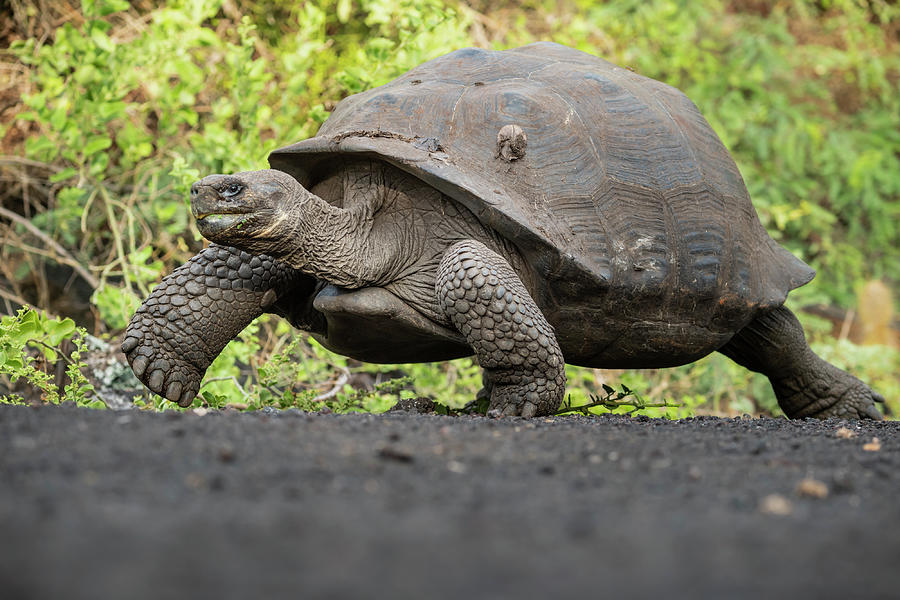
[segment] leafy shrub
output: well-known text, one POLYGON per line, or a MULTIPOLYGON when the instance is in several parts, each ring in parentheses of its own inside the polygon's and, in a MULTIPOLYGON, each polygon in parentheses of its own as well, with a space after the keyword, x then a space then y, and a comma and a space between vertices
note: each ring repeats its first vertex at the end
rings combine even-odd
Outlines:
MULTIPOLYGON (((81 15, 72 15, 48 37, 15 41, 6 59, 27 76, 22 103, 14 112, 15 126, 31 128, 23 146, 4 149, 41 164, 52 174, 43 196, 16 199, 42 233, 59 244, 89 274, 96 333, 118 334, 153 283, 203 244, 187 211, 187 186, 202 174, 262 168, 271 149, 313 135, 336 102, 345 96, 381 84, 425 60, 466 45, 506 47, 548 38, 604 57, 683 89, 697 104, 737 159, 764 224, 775 237, 820 270, 816 281, 791 295, 794 308, 817 301, 851 307, 862 280, 881 277, 895 288, 900 267, 900 88, 900 60, 896 37, 900 6, 882 1, 777 2, 633 0, 459 4, 430 0, 328 0, 231 3, 220 0, 172 0, 159 5, 111 0, 83 0, 81 15)), ((264 318, 230 345, 209 371, 200 402, 309 407, 346 374, 406 373, 416 388, 375 394, 370 407, 381 407, 398 394, 428 394, 459 407, 480 388, 480 374, 470 358, 441 365, 358 366, 290 335, 285 326, 264 318)), ((625 385, 646 397, 671 398, 682 407, 652 409, 674 415, 694 411, 777 411, 766 381, 716 356, 681 369, 622 373, 569 368, 570 394, 581 405, 606 385, 625 385)), ((882 353, 883 361, 857 361, 868 352, 815 335, 816 347, 837 362, 850 362, 885 389, 896 390, 897 354, 882 353)), ((5 245, 0 256, 15 265, 36 252, 23 243, 5 245)), ((327 402, 349 409, 355 389, 347 382, 327 402)), ((25 267, 8 278, 16 297, 27 296, 25 267)), ((14 124, 1 122, 0 137, 14 124)))
MULTIPOLYGON (((55 404, 66 402, 98 408, 105 408, 105 404, 100 400, 92 397, 93 387, 81 371, 85 366, 80 357, 85 350, 84 337, 87 331, 77 327, 72 319, 49 318, 31 309, 22 308, 16 315, 8 315, 0 318, 0 373, 9 377, 14 384, 20 377, 40 392, 43 401, 55 404), (59 390, 54 379, 45 369, 41 368, 42 364, 55 364, 61 356, 67 365, 65 373, 68 381, 59 390), (73 343, 75 349, 67 353, 60 348, 63 342, 69 340, 73 343), (29 349, 38 350, 35 357, 29 349)), ((19 396, 12 394, 0 396, 1 403, 22 403, 23 399, 19 396)))

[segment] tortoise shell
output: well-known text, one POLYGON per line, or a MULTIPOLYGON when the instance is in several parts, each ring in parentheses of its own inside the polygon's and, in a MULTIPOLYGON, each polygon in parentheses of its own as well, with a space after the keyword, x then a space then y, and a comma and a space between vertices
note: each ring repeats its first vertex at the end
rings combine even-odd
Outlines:
POLYGON ((309 188, 337 154, 376 156, 409 172, 466 206, 479 220, 514 243, 532 270, 533 295, 555 330, 568 362, 590 366, 668 366, 689 362, 721 346, 761 311, 782 305, 789 291, 812 280, 814 271, 775 242, 762 227, 735 162, 695 105, 679 90, 590 55, 560 45, 541 42, 506 51, 463 49, 427 62, 383 86, 343 99, 315 137, 272 152, 270 166, 288 172, 309 188))

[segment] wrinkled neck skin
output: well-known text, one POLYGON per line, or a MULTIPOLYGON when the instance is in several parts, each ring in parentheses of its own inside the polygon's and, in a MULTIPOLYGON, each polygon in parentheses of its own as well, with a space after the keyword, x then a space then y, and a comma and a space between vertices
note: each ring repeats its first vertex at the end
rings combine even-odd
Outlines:
POLYGON ((360 288, 373 284, 375 279, 365 264, 373 221, 372 210, 367 205, 349 210, 336 207, 304 189, 298 185, 295 200, 282 210, 271 227, 261 233, 269 240, 266 253, 277 257, 306 274, 344 288, 360 288))

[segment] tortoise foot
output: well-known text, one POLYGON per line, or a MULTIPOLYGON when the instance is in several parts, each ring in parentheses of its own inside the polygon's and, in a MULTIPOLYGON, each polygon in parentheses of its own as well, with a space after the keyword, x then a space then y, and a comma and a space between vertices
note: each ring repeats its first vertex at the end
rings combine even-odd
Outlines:
POLYGON ((813 352, 807 343, 801 324, 790 310, 782 306, 760 315, 732 338, 720 351, 745 367, 768 376, 780 406, 789 418, 801 418, 884 419, 875 404, 885 400, 857 378, 827 362, 813 352))
POLYGON ((558 386, 556 381, 542 380, 528 377, 529 381, 518 384, 503 385, 499 383, 495 383, 491 397, 488 414, 502 416, 519 416, 527 418, 552 414, 559 406, 565 386, 558 386))
POLYGON ((183 407, 189 406, 198 392, 205 369, 183 358, 192 354, 172 347, 169 339, 160 336, 151 330, 134 324, 128 329, 122 349, 137 378, 152 391, 183 407))
POLYGON ((266 256, 254 256, 233 248, 213 245, 205 249, 163 279, 135 313, 126 331, 122 349, 136 376, 151 390, 184 407, 189 406, 197 393, 206 370, 225 345, 275 301, 295 281, 296 273, 284 264, 266 256))
POLYGON ((774 386, 781 405, 787 415, 792 418, 813 417, 817 418, 864 419, 882 420, 883 416, 875 404, 885 402, 883 397, 854 376, 822 360, 818 367, 797 378, 780 382, 774 386))

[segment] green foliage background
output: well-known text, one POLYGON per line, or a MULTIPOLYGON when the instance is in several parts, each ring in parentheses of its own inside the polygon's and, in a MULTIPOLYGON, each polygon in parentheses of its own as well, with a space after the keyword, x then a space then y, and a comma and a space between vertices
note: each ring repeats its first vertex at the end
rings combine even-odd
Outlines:
MULTIPOLYGON (((46 274, 48 263, 82 267, 80 278, 92 289, 89 308, 75 318, 96 333, 116 337, 154 283, 203 245, 188 215, 187 186, 201 174, 262 168, 271 149, 314 135, 334 104, 347 95, 382 84, 423 61, 467 45, 502 49, 544 39, 576 47, 678 87, 693 99, 735 156, 762 219, 771 234, 820 271, 816 281, 791 295, 792 307, 815 303, 852 307, 863 281, 880 278, 896 290, 900 268, 900 6, 885 0, 691 0, 444 2, 437 0, 273 0, 269 1, 181 0, 130 3, 120 0, 61 1, 49 16, 44 2, 11 1, 9 47, 3 54, 5 99, 18 92, 0 116, 3 180, 25 182, 3 195, 3 209, 24 216, 43 236, 10 219, 1 257, 7 313, 22 299, 58 314, 67 312, 41 282, 30 284, 29 273, 46 274)), ((286 326, 265 318, 247 330, 211 367, 202 400, 208 404, 313 406, 312 399, 330 389, 334 407, 382 408, 397 395, 429 395, 454 405, 472 398, 481 381, 472 361, 401 367, 361 366, 308 343, 294 343, 286 326), (414 389, 378 391, 361 399, 352 384, 365 372, 369 383, 411 375, 414 389)), ((606 383, 624 384, 646 396, 673 398, 685 405, 666 413, 777 411, 767 382, 716 356, 677 370, 618 373, 570 369, 570 390, 576 403, 606 383)), ((882 347, 859 347, 824 335, 829 325, 805 316, 817 349, 874 384, 899 410, 898 352, 882 347)))

